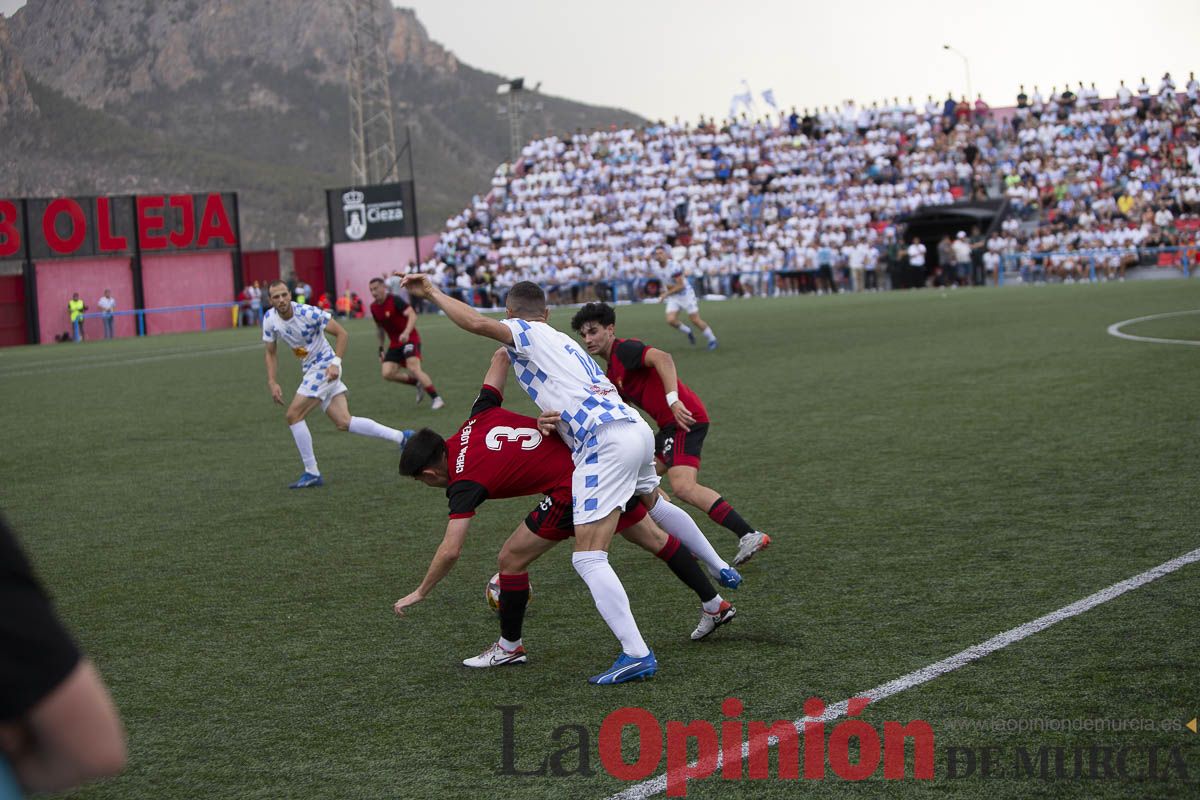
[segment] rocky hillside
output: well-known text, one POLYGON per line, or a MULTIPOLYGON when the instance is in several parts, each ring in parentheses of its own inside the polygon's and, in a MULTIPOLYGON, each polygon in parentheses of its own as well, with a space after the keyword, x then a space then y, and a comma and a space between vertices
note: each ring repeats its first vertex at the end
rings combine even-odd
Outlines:
MULTIPOLYGON (((320 0, 31 0, 0 26, 0 196, 218 189, 239 191, 244 238, 249 248, 318 244, 325 241, 324 189, 349 183, 350 135, 346 78, 350 43, 348 18, 342 3, 320 0)), ((405 126, 412 130, 421 227, 429 233, 486 187, 491 173, 508 152, 508 122, 497 114, 496 85, 504 79, 464 64, 430 37, 412 11, 392 8, 386 0, 375 0, 377 18, 387 39, 398 140, 402 146, 405 126)), ((641 122, 630 113, 544 96, 544 110, 526 118, 529 135, 641 122)))

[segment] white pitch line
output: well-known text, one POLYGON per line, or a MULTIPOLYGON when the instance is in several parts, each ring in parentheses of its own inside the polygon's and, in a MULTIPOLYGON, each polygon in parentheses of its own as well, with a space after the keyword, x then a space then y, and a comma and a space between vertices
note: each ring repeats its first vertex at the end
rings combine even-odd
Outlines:
MULTIPOLYGON (((968 648, 954 655, 889 682, 854 695, 876 702, 932 680, 1042 631, 1064 620, 1071 618, 1195 562, 1200 561, 1200 547, 1140 574, 1105 588, 1083 599, 1000 634, 986 641, 968 648)), ((643 800, 665 790, 668 781, 664 774, 610 796, 607 800, 643 800)), ((826 722, 847 714, 849 699, 828 706, 820 717, 802 717, 791 722, 802 737, 805 722, 826 722)), ((750 753, 749 742, 743 742, 740 756, 744 762, 750 753)), ((717 764, 712 775, 718 775, 722 766, 722 754, 718 754, 717 764)), ((769 737, 768 746, 777 744, 776 737, 769 737)), ((691 762, 688 767, 694 768, 697 762, 691 762)))
POLYGON ((217 354, 226 354, 262 348, 261 342, 256 344, 198 350, 160 352, 153 355, 121 359, 95 360, 77 364, 47 367, 39 369, 24 369, 10 372, 0 371, 0 379, 69 372, 107 367, 116 367, 167 360, 198 357, 217 354))
POLYGON ((1124 326, 1141 322, 1190 314, 1200 314, 1200 310, 1187 310, 1151 315, 1122 321, 1108 326, 1107 333, 1115 337, 1133 341, 1153 343, 1200 346, 1200 341, 1190 340, 1168 339, 1138 336, 1125 333, 1120 330, 1124 326))

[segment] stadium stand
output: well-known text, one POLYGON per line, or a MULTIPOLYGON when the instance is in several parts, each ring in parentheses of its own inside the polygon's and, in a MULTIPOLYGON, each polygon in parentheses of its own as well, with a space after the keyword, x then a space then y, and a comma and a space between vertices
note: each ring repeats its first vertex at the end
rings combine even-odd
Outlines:
MULTIPOLYGON (((491 305, 518 279, 547 285, 556 300, 567 302, 656 291, 650 255, 660 243, 670 246, 707 293, 799 292, 813 287, 818 264, 832 257, 843 290, 905 286, 906 227, 929 208, 983 210, 960 223, 981 265, 964 282, 981 283, 1005 273, 1028 281, 1117 278, 1135 264, 1193 265, 1200 234, 1200 100, 1194 75, 1180 94, 1168 74, 1156 94, 1121 89, 1114 99, 1102 100, 1095 87, 1019 95, 1016 108, 992 110, 982 99, 885 103, 779 114, 777 118, 663 123, 535 140, 526 145, 517 164, 498 167, 489 193, 449 220, 430 261, 420 266, 466 300, 491 305)), ((947 282, 936 254, 938 237, 926 242, 930 255, 928 281, 947 282)))

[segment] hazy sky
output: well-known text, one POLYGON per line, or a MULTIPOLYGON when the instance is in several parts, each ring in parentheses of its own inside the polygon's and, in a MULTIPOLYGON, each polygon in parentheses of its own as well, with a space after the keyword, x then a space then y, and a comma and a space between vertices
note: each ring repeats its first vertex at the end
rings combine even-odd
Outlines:
MULTIPOLYGON (((890 96, 964 94, 967 84, 962 58, 941 48, 948 43, 968 57, 972 88, 993 105, 1011 105, 1019 83, 1039 84, 1044 92, 1067 81, 1094 81, 1105 96, 1112 96, 1119 78, 1134 86, 1144 74, 1155 88, 1163 72, 1169 70, 1182 87, 1189 70, 1200 70, 1195 39, 1200 29, 1200 3, 1196 0, 1144 0, 1140 4, 1069 0, 917 0, 908 4, 889 0, 847 2, 691 0, 608 0, 602 3, 525 0, 411 0, 397 4, 414 8, 431 36, 473 67, 543 83, 542 91, 592 103, 622 107, 650 117, 695 119, 699 113, 723 115, 745 79, 756 94, 771 88, 780 107, 833 104, 849 96, 861 102, 890 96)), ((0 11, 7 14, 24 4, 23 0, 0 0, 0 11)))

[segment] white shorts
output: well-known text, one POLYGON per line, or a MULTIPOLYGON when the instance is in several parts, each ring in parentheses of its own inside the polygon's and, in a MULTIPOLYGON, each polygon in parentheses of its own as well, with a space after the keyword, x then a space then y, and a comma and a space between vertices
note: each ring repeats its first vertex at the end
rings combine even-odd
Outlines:
POLYGON ((328 381, 327 365, 307 369, 296 393, 302 396, 320 398, 322 411, 326 411, 335 397, 348 391, 348 387, 343 383, 340 377, 335 381, 328 381))
POLYGON ((698 314, 698 301, 694 292, 684 293, 668 295, 664 300, 666 313, 676 313, 682 310, 688 314, 698 314))
POLYGON ((615 509, 623 509, 634 495, 648 494, 658 486, 659 480, 654 464, 654 436, 648 425, 641 418, 637 421, 618 421, 604 424, 595 430, 584 448, 573 455, 575 466, 572 483, 574 525, 585 524, 603 519, 615 509))

